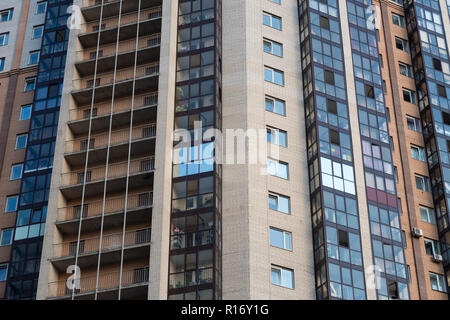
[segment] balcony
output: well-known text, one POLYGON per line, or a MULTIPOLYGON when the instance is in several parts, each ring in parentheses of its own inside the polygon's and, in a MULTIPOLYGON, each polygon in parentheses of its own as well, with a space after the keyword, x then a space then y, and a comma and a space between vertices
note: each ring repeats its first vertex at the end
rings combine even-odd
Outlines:
MULTIPOLYGON (((83 0, 82 2, 81 11, 86 21, 90 21, 99 20, 100 15, 101 11, 101 0, 83 0)), ((108 17, 117 16, 119 12, 120 6, 120 0, 103 0, 103 8, 102 17, 108 17)), ((138 1, 123 1, 121 10, 122 14, 137 11, 139 3, 138 1)), ((153 7, 162 5, 162 0, 141 0, 141 10, 147 9, 153 7)))
POLYGON ((68 266, 74 264, 78 247, 78 256, 77 265, 82 269, 92 267, 96 267, 98 262, 98 254, 101 250, 101 263, 104 265, 121 262, 122 241, 123 239, 124 261, 140 259, 149 257, 150 252, 151 232, 150 228, 137 229, 139 230, 126 231, 124 237, 122 232, 113 234, 109 234, 103 235, 101 249, 100 248, 100 237, 96 237, 84 239, 80 239, 80 242, 75 241, 59 243, 53 245, 53 257, 51 261, 54 267, 59 271, 65 272, 68 266))
MULTIPOLYGON (((139 13, 135 12, 120 15, 120 28, 119 33, 120 41, 135 38, 137 33, 138 18, 139 20, 139 37, 153 34, 161 32, 161 27, 162 7, 155 7, 149 9, 143 10, 139 13)), ((116 42, 117 38, 119 23, 119 16, 113 16, 111 17, 102 19, 100 27, 99 24, 99 20, 92 21, 81 25, 81 29, 78 37, 80 42, 84 48, 92 48, 97 46, 98 38, 98 32, 101 32, 99 44, 102 45, 108 44, 116 42)))
MULTIPOLYGON (((98 287, 96 287, 97 281, 97 276, 89 276, 85 277, 81 276, 80 281, 80 288, 74 290, 74 299, 78 300, 91 299, 95 299, 95 293, 97 290, 97 299, 104 300, 113 299, 117 299, 120 281, 120 271, 115 271, 117 272, 100 273, 98 279, 98 287)), ((130 270, 125 270, 122 272, 121 291, 121 299, 137 299, 147 297, 148 280, 149 270, 148 266, 142 266, 142 267, 130 270)), ((48 288, 48 298, 53 299, 59 299, 70 300, 72 296, 72 290, 67 287, 67 280, 61 280, 59 281, 49 283, 48 288)))
POLYGON ((189 271, 185 272, 170 274, 169 281, 169 289, 179 289, 192 286, 199 286, 204 285, 211 284, 213 280, 213 268, 201 268, 203 269, 189 271))
POLYGON ((56 225, 61 232, 65 234, 77 234, 79 230, 80 215, 82 214, 81 233, 92 232, 100 229, 102 221, 102 212, 103 214, 103 226, 106 230, 121 226, 124 220, 125 202, 127 210, 126 219, 127 223, 131 224, 147 222, 151 221, 151 217, 153 200, 153 191, 134 194, 129 194, 127 200, 125 196, 107 197, 103 203, 103 200, 93 201, 86 201, 82 209, 82 205, 76 205, 60 208, 58 208, 56 225))
POLYGON ((128 174, 128 185, 129 189, 141 187, 148 187, 153 186, 154 157, 147 157, 127 162, 115 163, 109 164, 108 169, 107 179, 105 179, 105 165, 88 169, 85 176, 83 171, 64 173, 61 176, 61 184, 60 191, 67 200, 81 199, 83 192, 83 182, 86 181, 84 188, 84 197, 92 197, 98 195, 102 195, 104 190, 104 184, 106 181, 106 193, 123 192, 126 184, 128 174))
MULTIPOLYGON (((120 42, 117 51, 117 69, 133 66, 135 62, 135 52, 137 52, 137 65, 159 60, 160 52, 160 43, 161 39, 160 34, 150 35, 138 39, 136 44, 136 38, 120 42)), ((80 75, 83 76, 93 75, 95 70, 95 60, 97 56, 97 51, 95 47, 93 50, 83 50, 76 52, 76 61, 75 65, 80 75)), ((100 47, 98 51, 97 73, 101 73, 113 70, 115 66, 116 43, 100 47)))
POLYGON ((109 146, 109 159, 118 159, 128 156, 129 146, 131 142, 131 155, 134 156, 146 154, 154 154, 155 148, 156 124, 146 124, 133 127, 131 131, 131 138, 129 128, 111 131, 110 135, 106 132, 99 134, 90 135, 90 143, 87 136, 65 142, 65 158, 71 166, 79 166, 84 165, 86 158, 86 153, 89 149, 89 156, 88 163, 91 164, 97 162, 106 162, 108 144, 109 146))
MULTIPOLYGON (((133 116, 133 123, 156 122, 156 109, 158 101, 158 91, 134 97, 133 116)), ((83 134, 87 134, 89 127, 89 121, 91 110, 90 106, 87 107, 77 108, 69 110, 69 120, 68 125, 72 132, 77 135, 83 134)), ((133 102, 131 97, 120 99, 114 101, 112 113, 112 128, 122 127, 130 123, 131 111, 131 106, 133 102)), ((109 129, 111 110, 111 102, 99 104, 93 106, 92 114, 91 129, 94 132, 109 129)))
MULTIPOLYGON (((115 85, 114 98, 130 96, 133 91, 133 78, 135 83, 134 87, 135 93, 138 94, 149 91, 157 91, 158 87, 159 63, 150 64, 137 66, 135 71, 134 68, 119 69, 115 73, 113 72, 98 74, 95 83, 94 103, 106 100, 112 98, 113 90, 113 82, 115 85)), ((72 95, 76 102, 81 105, 91 104, 94 88, 94 81, 93 77, 79 78, 72 81, 72 95)))

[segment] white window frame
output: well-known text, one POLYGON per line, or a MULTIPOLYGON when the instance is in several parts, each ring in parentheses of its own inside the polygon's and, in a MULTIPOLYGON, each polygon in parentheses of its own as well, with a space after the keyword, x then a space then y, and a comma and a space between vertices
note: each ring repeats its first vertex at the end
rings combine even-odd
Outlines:
MULTIPOLYGON (((424 239, 425 249, 427 244, 431 244, 432 251, 432 255, 439 254, 441 254, 440 250, 439 243, 437 240, 425 238, 424 239)), ((425 251, 426 253, 426 248, 425 251)))
POLYGON ((402 93, 403 101, 413 104, 417 104, 417 99, 416 92, 412 90, 406 88, 402 88, 402 93), (404 94, 407 93, 408 93, 411 101, 408 101, 404 99, 404 94))
POLYGON ((266 111, 283 116, 286 116, 286 102, 282 100, 269 96, 265 96, 265 104, 267 100, 268 100, 272 102, 273 109, 272 111, 267 109, 266 105, 264 105, 266 111), (276 112, 276 102, 281 103, 282 103, 283 107, 283 111, 282 113, 276 112))
POLYGON ((294 270, 274 265, 271 265, 271 284, 286 288, 290 289, 294 289, 295 287, 295 281, 294 270), (292 278, 292 287, 291 287, 284 285, 283 284, 283 271, 288 272, 289 272, 292 278), (273 280, 272 273, 274 271, 275 271, 279 273, 279 275, 280 283, 274 283, 274 278, 273 280))
POLYGON ((406 118, 407 124, 407 128, 411 130, 413 130, 417 132, 422 132, 421 124, 420 123, 420 119, 410 116, 407 115, 406 118), (409 128, 408 124, 408 120, 412 121, 414 124, 414 129, 409 128))
POLYGON ((267 171, 269 175, 278 177, 285 180, 289 180, 289 164, 281 161, 268 158, 267 161, 267 171), (286 177, 283 176, 279 173, 282 171, 281 168, 282 166, 286 168, 286 177), (270 170, 274 165, 275 171, 276 172, 271 172, 270 170))
POLYGON ((42 38, 44 29, 44 25, 36 25, 38 26, 33 26, 32 35, 31 39, 38 39, 42 38), (35 34, 36 30, 38 30, 38 29, 42 30, 40 32, 40 36, 36 37, 35 34))
POLYGON ((285 85, 285 81, 284 72, 280 70, 275 69, 267 66, 264 66, 264 80, 267 82, 281 86, 283 86, 285 85), (281 84, 276 82, 275 81, 275 75, 276 73, 280 75, 281 75, 281 84), (266 72, 270 72, 271 74, 271 79, 266 79, 266 72))
POLYGON ((13 196, 8 196, 6 197, 5 206, 5 210, 4 208, 5 213, 13 212, 17 211, 18 205, 19 196, 17 195, 11 195, 13 196), (8 200, 11 199, 12 199, 15 198, 16 204, 14 210, 7 211, 8 209, 8 200))
POLYGON ((276 30, 282 31, 282 17, 277 16, 267 12, 263 12, 263 25, 270 27, 276 30), (273 22, 274 18, 279 19, 280 21, 280 27, 279 29, 273 26, 273 22), (270 20, 270 24, 269 25, 264 23, 264 16, 270 17, 269 18, 270 20))
POLYGON ((430 281, 430 285, 432 290, 442 292, 447 292, 445 281, 445 279, 443 275, 438 274, 431 272, 429 273, 430 281), (435 288, 433 288, 432 279, 433 276, 436 280, 437 287, 435 288))
POLYGON ((278 248, 290 251, 292 251, 292 233, 278 228, 272 227, 270 227, 269 230, 269 242, 272 247, 278 248), (279 232, 281 233, 283 241, 283 243, 282 247, 276 245, 272 243, 272 239, 271 234, 272 236, 272 231, 279 232))
POLYGON ((399 67, 399 73, 404 76, 411 78, 413 78, 413 73, 412 66, 401 62, 398 63, 399 67))
POLYGON ((431 190, 430 182, 428 178, 424 176, 417 174, 415 174, 416 186, 417 189, 426 192, 430 192, 431 190), (422 180, 422 184, 425 188, 425 190, 418 188, 417 183, 417 178, 421 179, 422 180))
POLYGON ((20 114, 19 119, 20 121, 25 120, 29 120, 31 117, 32 110, 32 106, 30 103, 29 105, 25 105, 21 106, 20 114), (26 118, 23 118, 24 111, 25 107, 26 109, 30 108, 30 112, 29 114, 30 116, 26 118))
POLYGON ((419 205, 419 209, 420 217, 421 221, 424 222, 431 224, 436 224, 436 220, 434 210, 431 208, 424 206, 419 205), (425 213, 426 212, 427 218, 425 221, 422 217, 422 213, 425 213))
POLYGON ((279 57, 283 57, 283 44, 269 39, 267 38, 263 38, 263 51, 272 55, 279 57), (274 49, 273 51, 274 45, 279 46, 281 52, 280 54, 274 53, 274 49), (265 48, 266 48, 265 43, 269 43, 270 45, 270 51, 266 51, 265 48))
POLYGON ((4 32, 6 33, 1 33, 0 36, 1 41, 0 42, 0 47, 3 46, 7 46, 9 42, 9 32, 4 32))
POLYGON ((7 9, 1 10, 0 13, 0 23, 3 22, 7 22, 12 20, 14 12, 14 8, 9 8, 7 9), (1 17, 4 13, 8 13, 8 19, 6 21, 2 21, 1 17))
POLYGON ((287 131, 272 127, 268 126, 266 127, 267 135, 267 142, 273 144, 283 147, 287 147, 288 146, 288 142, 287 131), (285 144, 281 144, 280 141, 280 137, 282 133, 285 137, 285 144), (270 132, 270 137, 271 137, 269 142, 269 130, 270 132))
POLYGON ((395 37, 395 48, 404 52, 409 52, 409 44, 408 40, 399 37, 395 37), (397 45, 397 40, 402 43, 402 49, 398 48, 397 45))
POLYGON ((1 230, 0 239, 0 247, 3 246, 7 246, 11 245, 13 240, 14 234, 14 228, 6 228, 1 230), (4 236, 4 232, 7 231, 12 231, 11 236, 11 237, 8 243, 2 244, 3 242, 4 236))
POLYGON ((35 14, 45 14, 47 10, 47 5, 48 5, 47 1, 41 1, 37 3, 36 7, 35 14), (43 4, 45 5, 45 9, 44 12, 39 12, 39 8, 41 4, 42 5, 43 4))
POLYGON ((36 77, 28 77, 30 78, 26 78, 25 81, 24 92, 27 92, 35 90, 36 82, 36 77), (28 84, 32 82, 31 81, 33 82, 33 88, 28 90, 27 89, 28 84))
POLYGON ((23 163, 16 163, 18 164, 14 164, 11 166, 10 181, 18 180, 22 178, 23 172, 23 163), (20 167, 20 175, 17 177, 13 177, 13 174, 15 170, 15 168, 17 168, 20 167))
POLYGON ((410 146, 411 154, 412 158, 416 160, 424 162, 426 161, 425 150, 423 147, 418 146, 411 144, 410 146), (415 153, 416 153, 417 155, 417 157, 415 157, 415 153), (415 152, 414 154, 414 150, 415 152))
POLYGON ((278 198, 276 199, 277 203, 276 209, 274 209, 269 207, 270 210, 272 210, 286 214, 290 215, 291 211, 291 208, 290 197, 274 193, 270 192, 269 193, 269 200, 270 202, 270 197, 278 198), (283 211, 280 210, 280 198, 282 198, 285 200, 287 200, 288 205, 287 212, 283 211))
POLYGON ((35 65, 39 63, 40 57, 40 50, 29 51, 28 65, 35 65), (34 63, 32 63, 32 58, 34 54, 37 54, 37 61, 34 63))
POLYGON ((16 136, 15 150, 18 150, 25 149, 27 145, 28 138, 28 134, 26 133, 24 134, 20 134, 16 135, 16 136), (18 148, 18 142, 19 138, 22 138, 20 137, 25 137, 25 143, 24 147, 18 148))
POLYGON ((406 24, 405 21, 405 17, 396 13, 392 12, 392 20, 393 24, 403 28, 405 28, 406 24), (394 21, 398 21, 399 22, 398 24, 394 21))

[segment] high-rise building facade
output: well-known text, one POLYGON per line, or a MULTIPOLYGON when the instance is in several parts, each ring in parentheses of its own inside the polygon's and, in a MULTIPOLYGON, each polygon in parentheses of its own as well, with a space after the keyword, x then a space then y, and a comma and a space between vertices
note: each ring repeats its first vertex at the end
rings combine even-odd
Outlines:
POLYGON ((342 299, 346 300, 387 299, 447 299, 450 279, 450 229, 447 207, 450 203, 450 143, 446 136, 450 133, 450 1, 446 0, 177 0, 10 0, 0 3, 0 51, 1 175, 0 202, 5 209, 0 218, 0 299, 168 299, 172 300, 253 299, 342 299))

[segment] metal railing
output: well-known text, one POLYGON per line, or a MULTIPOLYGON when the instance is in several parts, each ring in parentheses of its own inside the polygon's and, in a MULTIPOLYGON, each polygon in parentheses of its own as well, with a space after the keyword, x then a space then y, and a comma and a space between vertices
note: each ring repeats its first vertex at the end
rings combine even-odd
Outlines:
MULTIPOLYGON (((137 245, 146 244, 150 243, 151 235, 151 228, 145 228, 126 232, 125 233, 123 248, 137 245)), ((75 257, 77 249, 77 241, 58 243, 53 245, 53 258, 75 257)), ((100 237, 92 237, 94 238, 80 239, 78 251, 79 255, 99 252, 100 246, 100 237)), ((107 234, 103 236, 102 245, 102 252, 122 248, 122 232, 118 233, 112 234, 107 234)))
MULTIPOLYGON (((144 65, 140 65, 136 67, 136 75, 134 72, 134 68, 132 67, 115 71, 116 75, 112 72, 97 74, 97 77, 95 81, 95 87, 110 85, 114 82, 117 84, 121 82, 132 80, 133 78, 137 79, 143 77, 151 76, 155 75, 159 73, 159 62, 144 65)), ((88 77, 77 79, 72 80, 72 87, 73 91, 89 89, 93 88, 94 84, 94 77, 88 77)))
MULTIPOLYGON (((161 38, 161 34, 155 34, 148 36, 142 37, 138 39, 138 49, 142 49, 154 46, 160 44, 161 38)), ((91 50, 87 49, 81 50, 76 52, 76 62, 80 62, 95 59, 97 54, 96 53, 96 47, 91 50)), ((136 39, 132 39, 119 42, 119 47, 117 53, 120 54, 125 52, 132 51, 136 49, 136 39)), ((116 43, 100 46, 98 52, 99 52, 98 57, 101 58, 101 57, 114 56, 116 53, 116 43)))
POLYGON ((198 285, 207 283, 211 283, 213 280, 213 268, 206 268, 202 269, 173 274, 170 274, 169 281, 169 288, 179 288, 198 285))
MULTIPOLYGON (((158 92, 150 92, 145 94, 134 96, 134 110, 153 105, 156 105, 158 102, 158 92)), ((69 121, 85 120, 89 118, 91 113, 90 111, 90 107, 82 107, 69 110, 69 121)), ((126 98, 118 99, 114 100, 113 110, 113 114, 117 113, 131 110, 132 100, 131 96, 126 98)), ((93 107, 93 111, 92 113, 93 117, 98 117, 103 116, 110 115, 111 109, 111 101, 106 103, 96 104, 93 107)))
MULTIPOLYGON (((102 0, 83 0, 81 6, 83 8, 100 5, 102 4, 102 0)), ((103 3, 104 5, 109 3, 120 2, 120 0, 103 0, 103 3)))
MULTIPOLYGON (((131 160, 129 164, 129 174, 143 173, 153 171, 155 161, 154 157, 147 157, 145 158, 131 160)), ((61 186, 64 187, 82 184, 84 181, 84 170, 71 172, 61 174, 61 186)), ((109 164, 107 180, 115 178, 124 177, 127 175, 128 165, 128 161, 109 164)), ((86 172, 86 183, 93 182, 100 182, 105 180, 105 166, 88 168, 86 172)))
MULTIPOLYGON (((148 280, 149 270, 148 266, 144 266, 129 270, 124 270, 122 273, 122 287, 128 287, 147 284, 148 280)), ((119 270, 114 272, 104 273, 100 273, 98 279, 98 286, 97 290, 100 291, 118 289, 120 280, 120 274, 119 270)), ((50 282, 48 286, 48 297, 60 297, 72 295, 72 288, 68 285, 67 280, 58 280, 60 281, 50 282)), ((87 294, 96 291, 97 278, 96 274, 91 276, 80 277, 79 288, 73 288, 75 294, 87 294)))
MULTIPOLYGON (((82 151, 92 150, 105 147, 109 144, 110 146, 115 145, 123 143, 128 142, 130 138, 130 132, 129 128, 111 131, 111 136, 109 141, 108 138, 108 132, 103 133, 99 134, 91 135, 89 144, 87 137, 80 138, 73 140, 66 141, 65 146, 65 153, 72 153, 82 151)), ((152 123, 152 124, 141 125, 139 126, 133 127, 131 135, 131 141, 148 138, 156 137, 156 124, 152 123)))
MULTIPOLYGON (((75 219, 79 219, 82 211, 83 218, 101 216, 103 211, 106 214, 118 212, 123 212, 125 208, 125 195, 120 197, 116 197, 106 198, 103 206, 103 200, 99 200, 90 202, 86 202, 83 206, 79 205, 75 205, 66 207, 58 208, 57 213, 57 222, 69 221, 75 219)), ((152 206, 153 202, 153 191, 128 195, 127 204, 127 210, 137 209, 152 206)))
MULTIPOLYGON (((99 21, 94 21, 82 24, 81 23, 81 28, 80 35, 87 33, 96 32, 102 30, 119 27, 118 26, 119 21, 118 16, 114 16, 102 20, 101 25, 99 25, 99 21)), ((162 17, 162 7, 155 7, 153 8, 147 9, 140 11, 139 16, 139 21, 143 21, 162 17)), ((120 23, 120 27, 121 26, 133 23, 137 23, 138 19, 138 12, 133 12, 121 15, 120 23)))

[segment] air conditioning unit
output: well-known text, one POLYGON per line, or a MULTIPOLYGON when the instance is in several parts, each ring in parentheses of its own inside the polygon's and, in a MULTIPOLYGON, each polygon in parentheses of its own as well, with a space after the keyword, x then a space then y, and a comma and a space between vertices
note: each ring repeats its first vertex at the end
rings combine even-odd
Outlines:
POLYGON ((435 262, 442 262, 443 260, 443 259, 442 255, 438 254, 433 254, 432 260, 435 262))
POLYGON ((413 228, 412 231, 412 235, 417 238, 419 238, 423 236, 423 232, 422 229, 418 228, 413 228))

